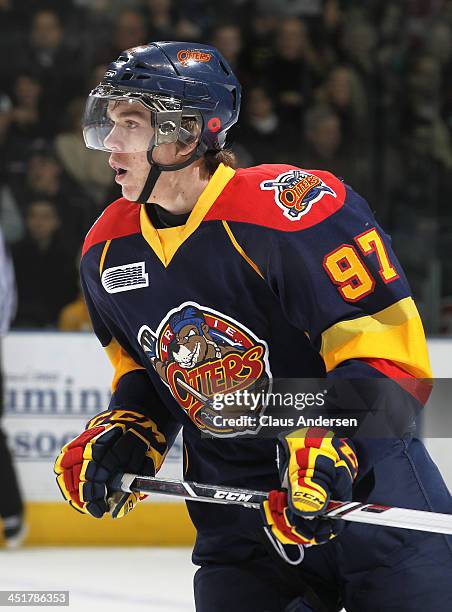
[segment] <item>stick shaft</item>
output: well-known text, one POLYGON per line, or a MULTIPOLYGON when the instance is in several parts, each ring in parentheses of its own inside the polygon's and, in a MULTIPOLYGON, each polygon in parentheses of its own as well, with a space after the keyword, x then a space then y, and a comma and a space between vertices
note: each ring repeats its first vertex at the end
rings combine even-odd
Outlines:
MULTIPOLYGON (((111 488, 127 492, 158 493, 192 501, 240 505, 245 507, 258 509, 261 503, 267 499, 267 492, 238 488, 196 483, 196 482, 157 478, 130 474, 124 474, 117 477, 111 488)), ((323 516, 330 518, 381 526, 411 529, 415 530, 452 535, 452 515, 372 504, 366 504, 348 501, 344 502, 330 501, 323 516)))

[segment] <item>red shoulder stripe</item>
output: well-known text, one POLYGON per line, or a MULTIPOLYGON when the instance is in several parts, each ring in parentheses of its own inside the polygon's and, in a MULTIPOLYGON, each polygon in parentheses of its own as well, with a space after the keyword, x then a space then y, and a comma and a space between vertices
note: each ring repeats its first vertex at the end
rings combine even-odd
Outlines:
POLYGON ((140 205, 129 201, 124 198, 120 198, 107 207, 93 225, 89 231, 85 239, 82 252, 82 257, 90 248, 96 244, 106 241, 140 232, 140 205))
POLYGON ((299 231, 318 224, 341 208, 344 204, 346 191, 343 182, 329 172, 316 170, 306 170, 283 164, 264 164, 253 168, 238 169, 207 214, 205 220, 220 220, 250 223, 283 231, 299 231))

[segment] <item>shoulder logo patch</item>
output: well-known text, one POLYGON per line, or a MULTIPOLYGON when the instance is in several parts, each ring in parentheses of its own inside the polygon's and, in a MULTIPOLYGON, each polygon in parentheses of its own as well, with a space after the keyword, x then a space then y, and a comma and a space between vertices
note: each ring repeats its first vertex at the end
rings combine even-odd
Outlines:
POLYGON ((322 198, 325 194, 329 194, 336 198, 337 196, 336 192, 317 176, 301 170, 294 169, 283 173, 279 175, 273 180, 267 180, 260 183, 261 190, 274 190, 274 196, 275 202, 283 211, 285 217, 292 221, 297 221, 304 215, 308 213, 312 206, 322 198))
POLYGON ((148 287, 149 285, 148 273, 145 272, 145 262, 141 261, 105 269, 102 274, 101 281, 104 288, 110 294, 148 287))

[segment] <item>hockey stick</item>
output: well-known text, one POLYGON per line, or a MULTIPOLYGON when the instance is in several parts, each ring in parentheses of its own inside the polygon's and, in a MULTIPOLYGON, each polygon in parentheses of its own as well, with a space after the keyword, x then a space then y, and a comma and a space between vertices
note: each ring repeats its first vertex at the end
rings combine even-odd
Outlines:
MULTIPOLYGON (((112 489, 125 492, 158 493, 189 500, 225 504, 233 504, 251 508, 258 509, 263 501, 267 499, 268 493, 238 488, 224 487, 187 481, 149 477, 126 473, 115 478, 112 485, 112 489)), ((325 512, 322 516, 328 518, 389 527, 403 528, 436 533, 452 535, 452 515, 372 504, 366 504, 348 501, 344 502, 330 501, 325 512)))

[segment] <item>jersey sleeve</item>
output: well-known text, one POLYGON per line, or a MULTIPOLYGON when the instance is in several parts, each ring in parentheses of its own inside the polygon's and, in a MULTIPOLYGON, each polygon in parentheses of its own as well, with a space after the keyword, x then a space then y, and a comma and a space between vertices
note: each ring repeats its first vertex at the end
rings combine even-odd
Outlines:
POLYGON ((308 334, 312 343, 322 355, 328 373, 349 360, 360 359, 381 370, 386 367, 378 360, 390 362, 408 376, 430 379, 431 373, 423 326, 404 273, 392 249, 390 239, 377 223, 364 199, 347 187, 345 205, 337 212, 305 231, 281 232, 274 233, 274 248, 270 249, 266 265, 267 280, 281 300, 282 306, 289 320, 308 334))
POLYGON ((146 370, 140 362, 140 357, 129 343, 125 335, 114 325, 109 316, 107 310, 96 296, 100 283, 95 283, 95 271, 98 266, 92 266, 92 262, 82 259, 80 271, 81 285, 94 331, 102 346, 113 368, 112 393, 109 409, 118 409, 133 410, 149 417, 154 424, 159 455, 164 456, 172 445, 180 429, 180 424, 171 414, 163 404, 146 370))
POLYGON ((327 403, 337 417, 337 410, 353 411, 359 406, 361 419, 358 427, 346 433, 354 436, 358 450, 361 477, 381 458, 398 437, 407 433, 413 428, 415 418, 430 393, 431 372, 423 326, 404 273, 392 249, 390 239, 377 223, 364 199, 347 187, 344 205, 337 211, 305 231, 301 222, 299 231, 272 232, 273 247, 267 249, 266 259, 259 262, 268 283, 279 299, 285 314, 291 323, 305 332, 324 361, 327 379, 339 389, 354 389, 327 403))

